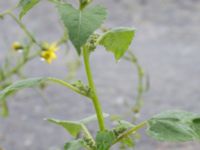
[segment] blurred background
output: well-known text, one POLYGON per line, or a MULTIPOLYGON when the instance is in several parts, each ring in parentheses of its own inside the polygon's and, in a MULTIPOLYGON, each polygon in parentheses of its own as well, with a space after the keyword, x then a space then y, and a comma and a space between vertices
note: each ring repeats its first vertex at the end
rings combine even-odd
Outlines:
MULTIPOLYGON (((138 58, 144 69, 148 74, 150 78, 150 88, 144 97, 144 105, 141 112, 139 122, 150 117, 155 114, 165 110, 174 109, 182 109, 189 111, 200 113, 200 42, 200 0, 99 0, 94 3, 100 3, 106 6, 109 12, 109 17, 105 24, 105 27, 132 26, 137 29, 136 36, 131 48, 138 58)), ((78 95, 60 86, 52 85, 46 89, 44 94, 47 100, 45 102, 36 89, 27 89, 20 92, 13 98, 9 98, 10 115, 7 119, 0 118, 0 145, 6 150, 54 150, 61 149, 64 143, 69 139, 69 135, 61 128, 44 121, 44 118, 53 117, 70 120, 75 120, 95 113, 90 102, 78 95)), ((127 109, 123 104, 123 100, 133 104, 136 88, 137 76, 135 68, 129 63, 123 60, 117 63, 115 61, 112 54, 107 53, 101 46, 92 56, 91 60, 94 77, 98 92, 103 106, 104 112, 111 114, 123 114, 128 121, 131 116, 127 114, 127 109)), ((38 39, 52 42, 59 38, 63 32, 62 27, 59 22, 59 18, 53 5, 44 0, 25 16, 23 21, 38 39)), ((64 57, 62 53, 65 49, 61 49, 58 53, 58 59, 50 65, 40 61, 40 59, 33 61, 26 66, 25 71, 29 77, 46 76, 50 76, 63 78, 67 73, 64 57)), ((10 50, 10 46, 12 42, 18 40, 24 36, 21 30, 11 18, 7 17, 0 21, 0 64, 3 63, 5 54, 10 50)), ((141 131, 142 135, 141 140, 137 142, 136 150, 196 150, 200 148, 200 144, 194 142, 184 143, 169 143, 157 142, 151 139, 141 131)), ((17 0, 0 0, 0 13, 18 2, 17 0)), ((83 67, 77 71, 77 78, 86 81, 83 67)), ((20 57, 15 54, 13 57, 20 57)), ((72 47, 70 50, 75 51, 72 47)))

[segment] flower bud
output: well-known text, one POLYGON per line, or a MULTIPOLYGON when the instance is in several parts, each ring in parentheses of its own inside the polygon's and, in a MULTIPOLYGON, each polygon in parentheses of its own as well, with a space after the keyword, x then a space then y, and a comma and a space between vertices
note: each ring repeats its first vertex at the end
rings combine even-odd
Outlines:
POLYGON ((14 42, 12 45, 12 49, 16 51, 19 51, 23 49, 23 45, 22 47, 21 43, 17 42, 14 42))

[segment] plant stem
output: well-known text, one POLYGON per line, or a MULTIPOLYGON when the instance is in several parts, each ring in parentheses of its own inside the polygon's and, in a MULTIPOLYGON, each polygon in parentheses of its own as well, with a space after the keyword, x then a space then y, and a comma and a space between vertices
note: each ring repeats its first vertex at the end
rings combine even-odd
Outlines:
POLYGON ((28 30, 24 24, 11 12, 8 12, 8 16, 9 15, 14 19, 12 20, 16 20, 15 21, 21 28, 30 39, 32 42, 38 45, 39 45, 34 37, 28 30))
POLYGON ((48 80, 59 84, 64 86, 79 94, 84 96, 89 97, 89 95, 87 95, 87 94, 83 92, 79 89, 75 87, 69 83, 59 79, 51 77, 48 77, 48 80))
POLYGON ((94 83, 92 74, 89 61, 89 55, 90 55, 87 47, 85 45, 83 48, 83 53, 84 61, 85 69, 88 81, 89 86, 91 89, 92 93, 92 97, 91 97, 96 113, 98 120, 99 127, 100 131, 104 131, 105 130, 105 126, 104 121, 102 110, 97 94, 95 85, 94 83))
POLYGON ((18 72, 25 64, 33 59, 39 55, 39 53, 35 53, 35 54, 26 59, 25 59, 21 62, 16 65, 13 69, 6 74, 6 78, 7 78, 18 72))

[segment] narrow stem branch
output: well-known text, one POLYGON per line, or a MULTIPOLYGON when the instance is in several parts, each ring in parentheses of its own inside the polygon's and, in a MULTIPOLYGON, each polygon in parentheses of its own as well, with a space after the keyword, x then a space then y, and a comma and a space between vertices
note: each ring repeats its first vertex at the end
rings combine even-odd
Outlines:
POLYGON ((3 17, 11 12, 17 8, 17 5, 16 5, 11 8, 6 10, 1 13, 0 12, 0 17, 3 17))
POLYGON ((19 71, 25 64, 33 59, 39 55, 39 53, 37 53, 33 55, 28 58, 23 60, 23 61, 19 63, 10 71, 6 74, 6 78, 8 78, 19 71))
POLYGON ((8 16, 9 14, 13 19, 20 27, 24 32, 30 39, 32 42, 38 45, 39 45, 34 37, 28 30, 24 24, 11 12, 8 12, 8 16))
POLYGON ((130 136, 128 135, 132 134, 138 130, 143 127, 147 124, 147 121, 145 121, 141 123, 136 126, 135 126, 129 130, 118 137, 113 143, 114 144, 118 143, 120 141, 124 138, 130 136))
POLYGON ((92 94, 92 98, 91 98, 93 102, 93 103, 96 113, 98 120, 99 127, 101 131, 105 130, 105 127, 103 115, 101 106, 96 92, 96 88, 94 83, 93 78, 91 71, 89 60, 89 53, 87 47, 84 47, 83 49, 83 53, 84 61, 85 69, 87 76, 89 87, 91 88, 92 94))
POLYGON ((84 96, 89 97, 86 93, 83 92, 79 89, 75 87, 69 83, 62 80, 50 77, 49 76, 48 80, 59 84, 64 86, 79 94, 84 96))

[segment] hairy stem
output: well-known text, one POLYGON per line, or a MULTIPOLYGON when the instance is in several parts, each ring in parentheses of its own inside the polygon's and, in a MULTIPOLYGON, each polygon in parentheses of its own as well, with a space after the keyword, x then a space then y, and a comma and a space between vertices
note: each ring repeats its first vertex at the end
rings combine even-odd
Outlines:
POLYGON ((95 85, 94 83, 92 74, 89 61, 89 55, 90 55, 88 50, 86 46, 84 46, 83 51, 84 62, 86 74, 87 76, 89 86, 91 89, 92 93, 92 97, 91 97, 96 113, 98 120, 99 127, 101 131, 105 130, 105 126, 104 121, 102 110, 97 94, 95 85))

